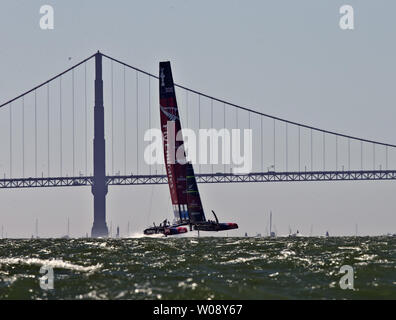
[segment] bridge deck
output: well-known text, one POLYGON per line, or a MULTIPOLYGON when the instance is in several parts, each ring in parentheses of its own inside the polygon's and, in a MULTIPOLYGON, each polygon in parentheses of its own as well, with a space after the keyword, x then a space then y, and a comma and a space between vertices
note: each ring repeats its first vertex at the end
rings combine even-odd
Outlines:
MULTIPOLYGON (((396 180, 396 170, 377 170, 375 171, 325 171, 303 172, 260 172, 242 175, 236 175, 227 173, 205 174, 196 174, 198 183, 229 183, 264 182, 281 182, 316 181, 348 181, 371 180, 396 180)), ((92 186, 93 177, 87 176, 81 176, 77 177, 68 177, 30 178, 0 179, 0 188, 26 188, 49 187, 92 186)), ((135 185, 158 184, 167 184, 167 179, 166 175, 132 175, 128 176, 107 176, 107 185, 135 185)))

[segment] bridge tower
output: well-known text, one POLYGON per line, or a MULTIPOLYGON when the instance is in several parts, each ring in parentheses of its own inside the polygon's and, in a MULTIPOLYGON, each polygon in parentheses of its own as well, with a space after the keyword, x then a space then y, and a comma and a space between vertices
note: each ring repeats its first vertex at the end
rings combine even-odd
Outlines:
POLYGON ((102 73, 102 54, 98 51, 95 56, 95 95, 94 118, 94 133, 93 150, 94 172, 92 191, 94 199, 94 220, 91 233, 91 237, 108 237, 108 230, 106 222, 106 197, 108 190, 105 172, 105 147, 104 124, 103 86, 102 73))

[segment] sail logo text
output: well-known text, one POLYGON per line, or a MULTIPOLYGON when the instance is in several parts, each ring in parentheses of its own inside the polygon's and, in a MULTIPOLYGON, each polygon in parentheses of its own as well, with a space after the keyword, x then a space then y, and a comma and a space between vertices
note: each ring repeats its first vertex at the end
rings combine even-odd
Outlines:
POLYGON ((199 129, 198 137, 194 130, 187 128, 183 129, 176 133, 174 121, 168 121, 163 137, 161 129, 153 128, 146 131, 144 135, 144 141, 151 143, 145 147, 144 156, 146 164, 151 165, 157 164, 164 165, 162 139, 167 145, 167 152, 166 156, 168 165, 178 163, 183 165, 188 162, 201 165, 215 165, 219 164, 224 165, 232 165, 232 170, 234 174, 249 174, 252 170, 252 129, 246 129, 242 130, 238 129, 199 129), (243 143, 240 135, 243 131, 243 143), (185 142, 183 145, 183 138, 185 142))

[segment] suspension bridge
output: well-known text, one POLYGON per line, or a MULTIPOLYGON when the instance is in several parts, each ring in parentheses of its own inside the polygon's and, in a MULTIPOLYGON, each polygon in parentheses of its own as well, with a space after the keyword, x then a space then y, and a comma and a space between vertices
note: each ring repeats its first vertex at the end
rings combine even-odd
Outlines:
MULTIPOLYGON (((159 77, 128 64, 98 51, 93 55, 18 96, 0 104, 0 188, 20 188, 90 186, 94 197, 94 220, 92 230, 92 237, 107 235, 106 216, 106 197, 108 186, 122 185, 167 184, 164 164, 148 165, 144 160, 144 153, 149 143, 144 137, 148 129, 159 128, 158 85, 159 77)), ((253 171, 245 174, 232 174, 233 163, 195 164, 196 177, 199 183, 232 183, 318 181, 396 180, 396 168, 388 166, 396 161, 396 145, 348 135, 295 122, 270 115, 214 97, 176 83, 176 91, 183 127, 197 131, 203 128, 251 129, 253 133, 253 171)))

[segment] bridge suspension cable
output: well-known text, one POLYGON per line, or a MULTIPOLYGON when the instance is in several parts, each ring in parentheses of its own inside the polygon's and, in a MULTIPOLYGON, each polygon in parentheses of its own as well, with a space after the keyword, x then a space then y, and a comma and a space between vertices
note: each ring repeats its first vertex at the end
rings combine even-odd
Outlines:
MULTIPOLYGON (((93 58, 94 54, 53 77, 16 97, 0 105, 0 109, 9 106, 9 126, 4 126, 6 140, 9 134, 8 160, 3 160, 0 152, 0 171, 3 162, 4 177, 15 178, 28 176, 43 177, 45 172, 48 177, 81 176, 89 176, 91 165, 90 159, 91 153, 89 140, 92 136, 93 85, 89 85, 93 75, 89 72, 89 60, 93 58), (22 131, 16 130, 19 116, 21 117, 22 131), (21 99, 21 110, 18 109, 18 99, 21 99)), ((188 128, 201 129, 206 127, 217 128, 250 129, 255 132, 253 144, 255 151, 254 172, 317 172, 344 171, 345 166, 349 172, 367 169, 374 171, 382 170, 383 165, 389 171, 389 156, 393 164, 396 145, 358 137, 327 130, 277 117, 226 101, 176 83, 176 92, 182 94, 179 107, 181 115, 186 121, 188 128), (360 169, 359 166, 359 147, 356 142, 360 143, 360 169)), ((108 175, 116 176, 121 174, 139 176, 165 173, 165 166, 160 164, 148 165, 143 161, 143 149, 146 144, 143 140, 145 130, 159 125, 159 114, 157 109, 152 110, 153 101, 157 101, 157 90, 152 90, 152 79, 158 81, 159 77, 102 53, 106 60, 103 83, 106 126, 106 150, 110 150, 107 161, 108 175)), ((225 161, 218 165, 198 162, 198 173, 205 174, 232 173, 233 164, 225 161)), ((211 155, 214 151, 214 140, 211 136, 208 149, 211 155)), ((226 134, 224 130, 221 136, 224 145, 226 134)))
POLYGON ((11 99, 4 103, 0 104, 0 108, 1 108, 13 102, 42 87, 72 70, 78 67, 91 59, 96 55, 94 54, 76 64, 62 72, 43 82, 29 90, 21 94, 16 97, 11 99))
MULTIPOLYGON (((386 146, 396 148, 396 145, 368 139, 358 137, 324 129, 289 120, 268 114, 227 101, 204 93, 187 87, 179 84, 175 83, 175 86, 193 93, 198 95, 233 107, 262 116, 293 125, 302 127, 307 129, 311 129, 315 131, 322 132, 326 134, 335 135, 342 137, 374 144, 386 146)), ((126 63, 107 55, 102 53, 103 56, 109 59, 143 74, 147 75, 154 78, 158 80, 159 78, 158 76, 150 73, 126 63)))
MULTIPOLYGON (((8 124, 2 127, 8 129, 9 143, 8 155, 9 169, 4 171, 4 176, 24 178, 27 174, 32 177, 57 175, 61 177, 64 173, 65 156, 70 158, 70 176, 76 176, 77 159, 82 158, 84 171, 88 176, 88 112, 87 63, 96 55, 92 55, 34 87, 7 101, 0 104, 0 110, 3 110, 7 105, 9 114, 8 124), (84 80, 80 82, 76 78, 76 70, 84 64, 83 73, 84 80), (80 119, 84 119, 80 125, 86 128, 81 130, 77 123, 80 119), (59 170, 54 164, 58 157, 59 170), (66 87, 70 92, 70 96, 64 92, 66 87), (66 115, 67 123, 63 122, 66 115), (77 138, 82 132, 81 139, 77 138), (80 96, 84 97, 81 103, 80 96), (64 141, 68 148, 64 150, 65 146, 64 141), (20 125, 21 129, 15 130, 20 125)), ((3 151, 0 155, 0 168, 4 167, 2 157, 3 151)), ((0 134, 4 138, 4 131, 0 134)))

